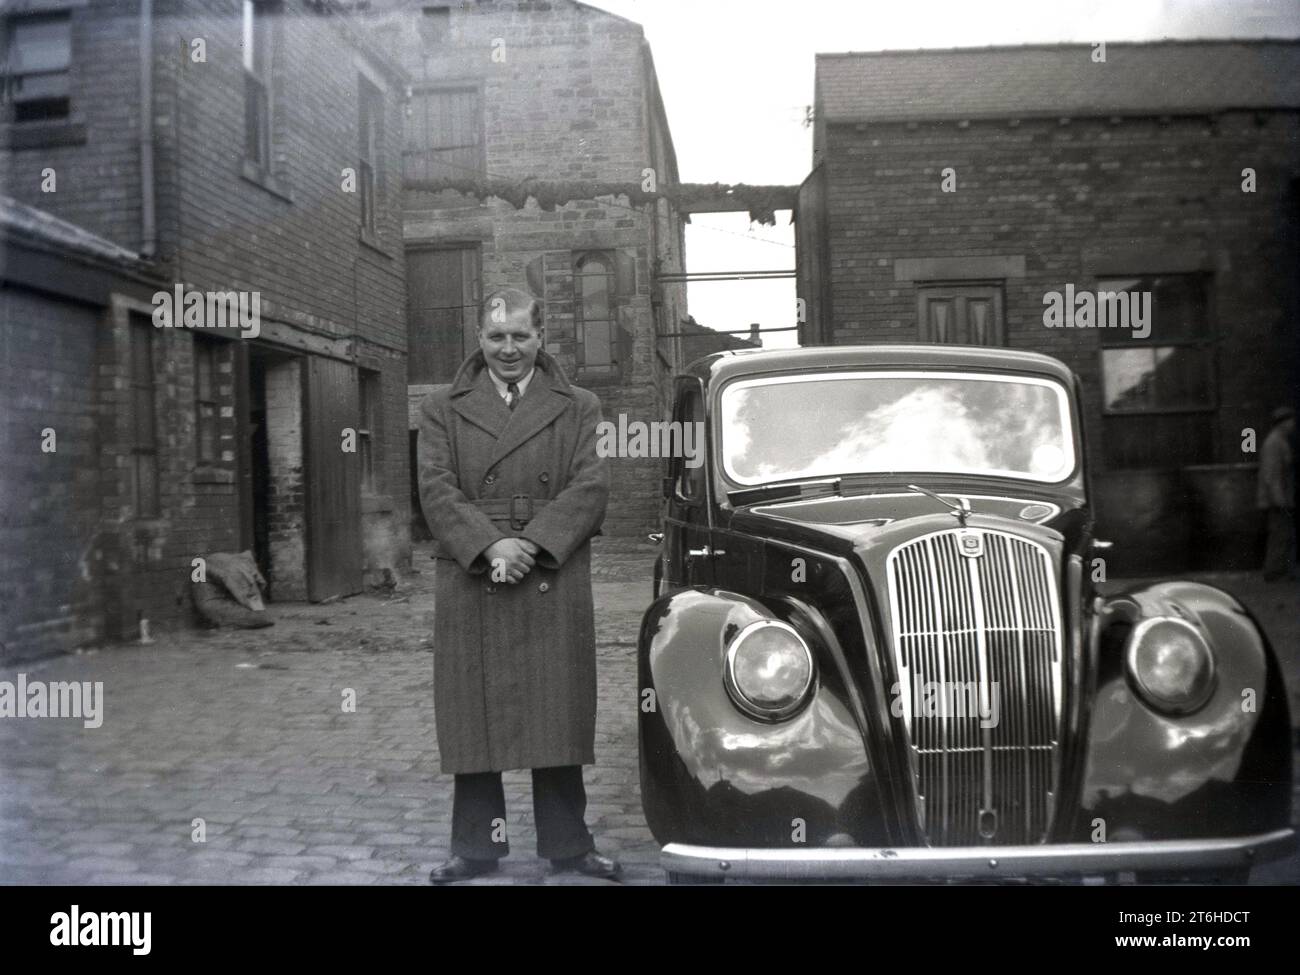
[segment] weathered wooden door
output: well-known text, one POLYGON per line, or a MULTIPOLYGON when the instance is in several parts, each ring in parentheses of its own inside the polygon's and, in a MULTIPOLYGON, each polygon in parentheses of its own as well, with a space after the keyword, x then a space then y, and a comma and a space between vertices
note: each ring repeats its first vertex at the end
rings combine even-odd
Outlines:
POLYGON ((304 419, 305 475, 307 510, 307 552, 308 598, 313 601, 358 593, 362 588, 362 559, 359 466, 355 432, 359 424, 359 388, 356 368, 348 363, 319 356, 308 356, 304 419), (352 430, 351 451, 344 431, 352 430))
POLYGON ((477 345, 475 337, 477 309, 480 298, 478 251, 472 248, 430 249, 410 249, 407 254, 408 382, 413 385, 449 383, 463 360, 477 345))
POLYGON ((963 283, 954 285, 923 286, 918 289, 919 337, 922 342, 1000 346, 1005 344, 1002 293, 1001 286, 990 284, 963 283))

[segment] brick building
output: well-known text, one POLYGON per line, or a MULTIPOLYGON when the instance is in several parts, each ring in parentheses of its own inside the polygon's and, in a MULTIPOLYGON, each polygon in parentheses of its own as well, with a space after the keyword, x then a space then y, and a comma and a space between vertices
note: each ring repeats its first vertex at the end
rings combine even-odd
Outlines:
MULTIPOLYGON (((666 414, 668 381, 682 354, 676 338, 667 336, 686 315, 685 284, 656 283, 656 275, 683 271, 683 219, 665 199, 635 204, 617 189, 632 184, 664 190, 678 185, 676 161, 650 51, 640 25, 571 0, 507 0, 459 3, 390 0, 376 4, 369 22, 379 45, 399 60, 410 79, 402 157, 408 188, 403 198, 402 239, 406 247, 412 451, 417 403, 436 384, 448 382, 462 359, 475 348, 475 314, 484 293, 501 286, 523 287, 544 300, 547 345, 573 381, 599 394, 607 419, 659 420, 666 414), (514 201, 480 190, 488 182, 513 186, 514 201), (525 179, 545 184, 531 196, 519 186, 525 179), (579 186, 572 198, 555 190, 560 185, 579 186)), ((659 460, 616 458, 612 463, 612 493, 605 533, 640 534, 656 524, 659 460)))
POLYGON ((1102 536, 1116 539, 1115 572, 1258 565, 1258 516, 1254 509, 1255 455, 1242 449, 1248 427, 1262 440, 1272 408, 1295 398, 1300 164, 1300 42, 1224 42, 1107 43, 1103 53, 1088 45, 818 55, 813 170, 800 191, 798 288, 809 309, 803 344, 919 341, 997 344, 1043 352, 1063 360, 1081 376, 1093 486, 1102 536), (1068 290, 1152 295, 1153 317, 1145 338, 1136 329, 1045 326, 1045 297, 1068 290))
POLYGON ((29 250, 43 225, 57 240, 94 241, 81 248, 41 243, 65 260, 109 262, 90 296, 63 296, 54 266, 45 285, 4 272, 5 348, 6 443, 16 461, 5 470, 5 558, 0 602, 16 608, 0 634, 10 656, 47 652, 132 632, 140 616, 167 625, 185 621, 192 559, 206 552, 253 549, 276 597, 320 599, 353 592, 409 560, 403 245, 399 214, 403 76, 350 19, 324 1, 144 0, 140 3, 15 0, 1 10, 6 58, 0 191, 57 219, 13 207, 29 250), (191 328, 155 328, 153 295, 177 290, 209 299, 191 328), (258 328, 214 327, 225 296, 244 297, 258 328), (32 429, 58 428, 58 453, 33 456, 32 429), (19 527, 14 511, 44 512, 32 526, 19 527))

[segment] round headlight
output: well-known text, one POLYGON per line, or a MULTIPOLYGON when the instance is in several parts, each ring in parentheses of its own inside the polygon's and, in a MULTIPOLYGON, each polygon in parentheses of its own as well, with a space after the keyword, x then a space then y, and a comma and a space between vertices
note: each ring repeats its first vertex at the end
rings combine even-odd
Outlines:
POLYGON ((1185 621, 1172 618, 1156 618, 1143 621, 1135 628, 1130 638, 1128 657, 1129 672, 1140 694, 1147 703, 1156 709, 1171 714, 1187 714, 1201 707, 1211 695, 1214 683, 1214 667, 1212 654, 1198 630, 1185 621))
POLYGON ((774 721, 792 716, 803 704, 813 683, 814 667, 811 651, 799 634, 789 624, 772 620, 760 620, 745 626, 731 641, 726 651, 725 684, 735 704, 748 715, 764 720, 774 721))

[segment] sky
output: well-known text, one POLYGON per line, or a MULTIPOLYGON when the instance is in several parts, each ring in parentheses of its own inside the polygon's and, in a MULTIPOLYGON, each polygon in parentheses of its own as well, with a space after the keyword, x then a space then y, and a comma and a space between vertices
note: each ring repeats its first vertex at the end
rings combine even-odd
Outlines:
MULTIPOLYGON (((980 46, 1004 44, 1241 37, 1300 37, 1300 0, 892 0, 584 0, 589 4, 641 23, 652 50, 683 181, 797 185, 807 176, 811 163, 811 129, 803 124, 805 110, 812 105, 815 53, 980 46)), ((776 227, 750 226, 746 214, 699 214, 686 229, 688 271, 793 270, 795 250, 789 212, 778 212, 776 227)), ((755 321, 764 329, 795 325, 794 280, 690 284, 688 310, 699 323, 717 329, 746 329, 755 321)), ((794 332, 767 335, 767 347, 795 345, 794 332)))

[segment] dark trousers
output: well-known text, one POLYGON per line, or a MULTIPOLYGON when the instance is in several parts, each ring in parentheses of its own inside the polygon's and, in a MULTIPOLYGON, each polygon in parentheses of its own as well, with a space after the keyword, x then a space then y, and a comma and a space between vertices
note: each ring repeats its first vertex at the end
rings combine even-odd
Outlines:
MULTIPOLYGON (((585 824, 586 797, 581 765, 532 769, 532 780, 538 856, 547 859, 563 859, 582 855, 594 849, 593 839, 585 824)), ((451 854, 471 859, 497 859, 510 853, 505 827, 506 811, 500 772, 455 774, 453 806, 451 854)))

